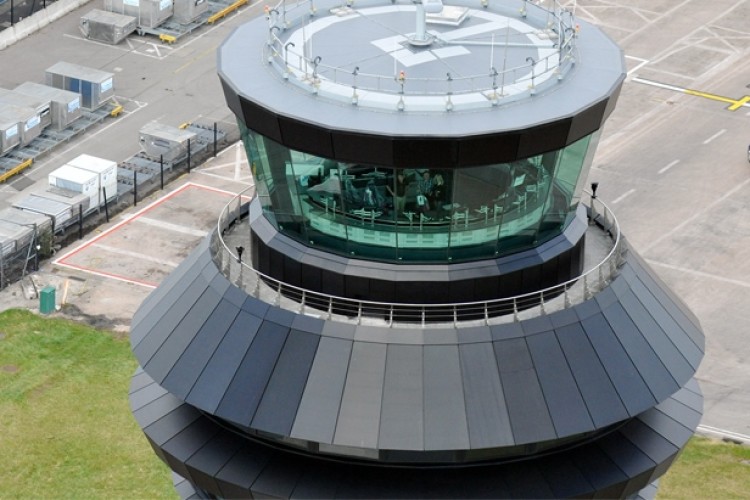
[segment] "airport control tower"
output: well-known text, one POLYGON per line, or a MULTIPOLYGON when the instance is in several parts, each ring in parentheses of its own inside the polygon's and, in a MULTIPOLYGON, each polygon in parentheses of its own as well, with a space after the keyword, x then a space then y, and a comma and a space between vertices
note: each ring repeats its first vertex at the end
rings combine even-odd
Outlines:
POLYGON ((216 230, 145 301, 133 318, 131 343, 140 366, 133 378, 130 397, 133 412, 155 452, 175 472, 175 485, 183 497, 450 498, 649 497, 697 427, 703 400, 694 376, 703 355, 704 336, 696 318, 626 242, 615 215, 586 183, 601 128, 612 110, 626 75, 622 51, 606 35, 557 1, 491 0, 291 0, 281 2, 235 30, 218 50, 218 72, 229 106, 236 115, 256 187, 233 200, 219 216, 216 230))

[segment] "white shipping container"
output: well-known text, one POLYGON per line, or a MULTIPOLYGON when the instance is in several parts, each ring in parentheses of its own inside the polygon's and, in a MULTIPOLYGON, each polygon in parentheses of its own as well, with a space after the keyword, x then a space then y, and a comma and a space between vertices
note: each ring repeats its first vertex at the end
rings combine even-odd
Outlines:
POLYGON ((55 187, 83 194, 88 196, 90 200, 89 205, 90 208, 98 207, 100 193, 99 176, 97 173, 86 170, 70 165, 64 165, 49 174, 49 185, 55 187))
POLYGON ((81 154, 66 164, 95 173, 99 176, 99 186, 98 190, 99 194, 97 206, 102 206, 104 202, 102 187, 106 192, 107 200, 111 199, 117 195, 117 162, 85 154, 81 154))

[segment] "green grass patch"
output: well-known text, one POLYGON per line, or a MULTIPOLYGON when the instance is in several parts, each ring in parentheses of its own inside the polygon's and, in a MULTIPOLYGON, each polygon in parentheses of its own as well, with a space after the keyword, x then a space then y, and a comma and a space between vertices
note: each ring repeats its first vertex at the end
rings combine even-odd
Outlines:
POLYGON ((130 379, 137 365, 131 353, 127 336, 101 331, 68 320, 43 318, 25 310, 8 310, 0 314, 0 447, 0 498, 176 498, 169 470, 154 454, 130 412, 128 394, 130 379))
POLYGON ((709 499, 747 499, 750 494, 750 447, 697 436, 692 438, 677 461, 661 479, 657 495, 658 500, 709 499))
MULTIPOLYGON (((45 318, 23 310, 8 310, 0 314, 0 480, 0 498, 106 498, 139 499, 176 498, 169 470, 154 454, 131 414, 128 403, 128 386, 137 364, 131 353, 127 337, 93 329, 85 325, 61 319, 45 318)), ((676 463, 660 481, 658 500, 696 498, 746 499, 750 490, 750 447, 695 436, 690 442, 676 463)))

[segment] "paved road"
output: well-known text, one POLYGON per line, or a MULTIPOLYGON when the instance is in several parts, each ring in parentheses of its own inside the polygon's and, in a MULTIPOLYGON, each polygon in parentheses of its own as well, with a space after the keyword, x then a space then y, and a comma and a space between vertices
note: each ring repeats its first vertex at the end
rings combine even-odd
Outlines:
MULTIPOLYGON (((579 0, 576 7, 577 16, 599 25, 622 45, 630 73, 617 108, 604 130, 589 180, 600 182, 599 196, 615 210, 630 242, 699 316, 707 336, 707 355, 697 375, 707 398, 703 424, 750 436, 750 369, 745 362, 750 356, 750 343, 745 341, 750 323, 750 223, 747 216, 750 191, 750 167, 747 158, 749 108, 743 99, 749 91, 750 57, 750 0, 579 0)), ((133 37, 117 48, 82 40, 76 28, 79 17, 93 7, 85 7, 0 53, 0 86, 8 88, 27 80, 43 81, 43 70, 61 59, 116 72, 116 92, 126 109, 125 116, 38 162, 30 173, 0 188, 0 209, 25 186, 46 178, 46 174, 65 160, 83 152, 121 161, 137 151, 137 129, 153 118, 172 125, 201 118, 231 123, 215 73, 215 50, 233 27, 261 10, 258 3, 242 13, 173 46, 165 46, 146 38, 133 37)))

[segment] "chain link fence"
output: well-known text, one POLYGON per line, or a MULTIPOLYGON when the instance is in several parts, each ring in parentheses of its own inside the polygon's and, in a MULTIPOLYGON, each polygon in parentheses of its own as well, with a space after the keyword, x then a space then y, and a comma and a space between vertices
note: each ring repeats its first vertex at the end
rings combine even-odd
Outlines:
POLYGON ((11 27, 15 24, 52 4, 56 0, 0 0, 0 31, 11 27))

